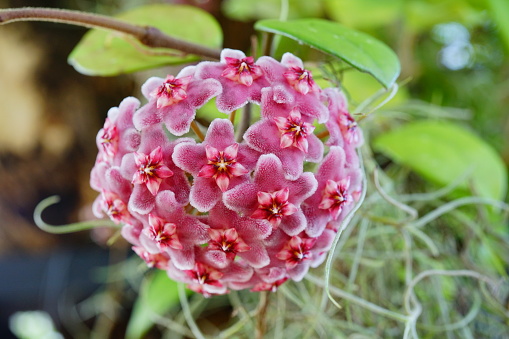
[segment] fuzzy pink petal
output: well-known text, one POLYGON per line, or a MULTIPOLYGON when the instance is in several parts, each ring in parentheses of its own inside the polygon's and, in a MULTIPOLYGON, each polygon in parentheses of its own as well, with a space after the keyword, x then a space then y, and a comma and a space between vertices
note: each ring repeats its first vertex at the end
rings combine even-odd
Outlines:
POLYGON ((189 143, 181 143, 176 146, 172 155, 172 159, 176 166, 194 175, 198 175, 203 166, 207 163, 207 160, 205 150, 203 146, 195 144, 194 141, 189 143))
POLYGON ((162 122, 162 118, 160 112, 156 107, 155 103, 149 103, 145 105, 134 114, 133 121, 135 127, 139 130, 152 125, 162 122))
POLYGON ((129 210, 132 210, 140 214, 148 214, 154 208, 155 204, 155 198, 153 194, 149 191, 146 185, 135 185, 131 196, 129 200, 128 206, 129 210))
POLYGON ((217 202, 221 200, 221 191, 218 186, 216 182, 207 178, 203 178, 198 177, 194 181, 190 194, 190 201, 191 205, 201 212, 205 212, 210 210, 217 202))
POLYGON ((204 142, 205 143, 214 147, 218 150, 224 150, 236 143, 235 142, 234 128, 232 123, 227 119, 214 119, 208 129, 204 142))
POLYGON ((223 202, 228 208, 237 212, 246 214, 250 213, 258 206, 257 193, 258 191, 256 186, 250 183, 246 183, 237 186, 227 191, 223 195, 223 202))
POLYGON ((239 147, 239 144, 235 143, 231 145, 224 149, 224 153, 225 157, 233 158, 237 158, 238 151, 239 147))
POLYGON ((226 174, 222 173, 216 176, 216 182, 221 191, 224 192, 228 189, 229 184, 230 180, 229 176, 226 174))
POLYGON ((234 176, 240 176, 249 173, 249 170, 248 170, 241 164, 237 162, 237 163, 232 164, 230 167, 230 173, 234 176))
POLYGON ((254 268, 261 268, 266 266, 270 264, 270 258, 264 245, 260 243, 252 243, 249 250, 245 252, 238 253, 239 258, 240 257, 250 265, 254 268))
POLYGON ((215 166, 210 164, 205 164, 201 169, 198 174, 198 177, 212 178, 216 173, 216 170, 215 166))
POLYGON ((307 225, 306 219, 304 215, 299 208, 296 212, 284 217, 279 227, 283 231, 290 236, 294 236, 299 234, 306 229, 307 225))
POLYGON ((165 80, 165 79, 158 77, 152 77, 148 79, 147 79, 143 85, 142 84, 141 90, 142 94, 149 100, 151 99, 151 94, 161 86, 165 80))
POLYGON ((288 187, 285 187, 285 188, 276 192, 275 193, 275 201, 278 203, 283 203, 288 201, 289 194, 289 190, 288 187))

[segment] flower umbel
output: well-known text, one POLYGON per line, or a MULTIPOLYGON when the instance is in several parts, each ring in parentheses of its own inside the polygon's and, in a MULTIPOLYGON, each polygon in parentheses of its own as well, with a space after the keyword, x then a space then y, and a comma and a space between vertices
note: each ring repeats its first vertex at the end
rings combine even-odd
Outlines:
POLYGON ((362 133, 348 111, 346 97, 339 88, 320 88, 299 58, 286 52, 279 61, 267 56, 256 59, 237 50, 223 49, 219 62, 205 61, 184 68, 175 76, 151 77, 142 85, 142 93, 148 102, 141 106, 137 99, 130 97, 108 112, 108 118, 95 139, 99 152, 91 177, 91 186, 100 193, 93 205, 94 214, 99 217, 106 215, 116 223, 122 225, 121 234, 132 246, 133 251, 150 267, 165 270, 170 278, 187 284, 188 288, 207 297, 227 293, 232 290, 274 291, 287 280, 301 281, 310 267, 317 267, 322 262, 345 218, 362 190, 362 170, 356 150, 363 142, 362 133), (211 103, 224 118, 209 119, 199 108, 211 103), (200 132, 198 137, 193 137, 191 130, 200 132), (326 133, 314 134, 315 128, 326 133))

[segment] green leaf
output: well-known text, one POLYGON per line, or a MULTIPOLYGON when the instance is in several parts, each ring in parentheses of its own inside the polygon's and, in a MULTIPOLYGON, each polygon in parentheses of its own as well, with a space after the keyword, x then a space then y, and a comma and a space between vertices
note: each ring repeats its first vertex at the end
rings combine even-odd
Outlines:
POLYGON ((493 19, 497 26, 497 30, 498 30, 505 45, 507 51, 509 51, 509 22, 507 19, 509 15, 509 2, 506 0, 487 0, 488 4, 490 8, 493 19))
POLYGON ((467 175, 466 179, 457 188, 465 193, 471 188, 481 196, 501 200, 505 197, 507 184, 507 175, 506 168, 500 157, 490 145, 469 131, 457 125, 448 122, 434 121, 417 121, 406 125, 401 128, 382 135, 375 139, 373 143, 374 149, 383 153, 396 162, 407 166, 431 181, 441 185, 446 185, 452 183, 460 177, 467 175))
POLYGON ((152 326, 156 318, 161 316, 173 307, 179 304, 179 299, 177 287, 177 283, 170 279, 167 275, 165 271, 157 270, 150 275, 148 275, 142 283, 139 296, 134 305, 130 320, 126 332, 126 339, 133 339, 141 338, 152 326))
MULTIPOLYGON (((88 75, 110 76, 173 64, 187 63, 199 60, 199 57, 190 55, 186 56, 175 50, 160 48, 150 48, 143 45, 134 38, 117 32, 97 29, 88 31, 69 56, 68 61, 78 72, 88 75)), ((148 25, 158 28, 163 32, 176 38, 218 49, 222 44, 222 31, 216 20, 208 13, 195 7, 178 5, 155 4, 141 7, 122 13, 115 17, 130 23, 144 26, 148 25)))
POLYGON ((255 28, 259 30, 283 35, 339 58, 361 71, 369 73, 387 88, 393 85, 400 73, 400 64, 396 55, 390 48, 380 41, 366 34, 346 27, 334 22, 320 19, 298 19, 284 22, 276 20, 265 20, 259 21, 255 24, 255 28))

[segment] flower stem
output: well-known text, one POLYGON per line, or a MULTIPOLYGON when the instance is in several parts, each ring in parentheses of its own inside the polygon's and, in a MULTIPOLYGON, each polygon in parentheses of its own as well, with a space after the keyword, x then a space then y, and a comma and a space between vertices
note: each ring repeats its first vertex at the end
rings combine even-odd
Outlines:
POLYGON ((265 292, 260 292, 260 299, 259 304, 257 309, 256 320, 256 326, 255 337, 258 339, 264 339, 267 328, 266 318, 266 314, 269 304, 269 296, 267 291, 263 291, 265 292))
POLYGON ((200 129, 198 125, 195 121, 192 121, 191 126, 191 128, 193 131, 197 136, 200 140, 200 141, 204 141, 205 137, 201 130, 200 129))
POLYGON ((123 33, 133 36, 143 44, 149 47, 172 48, 187 53, 214 59, 219 59, 220 55, 220 51, 172 37, 165 34, 155 27, 149 26, 140 26, 132 24, 106 16, 78 11, 48 8, 26 7, 27 8, 5 9, 0 10, 0 25, 18 21, 45 21, 70 24, 92 28, 100 28, 117 31, 123 33))
POLYGON ((43 221, 41 216, 43 211, 48 207, 57 203, 61 200, 58 196, 51 196, 41 201, 36 207, 34 211, 34 222, 40 229, 49 233, 56 234, 64 234, 76 232, 105 226, 110 227, 120 228, 121 226, 114 223, 108 220, 93 220, 81 222, 73 223, 65 225, 59 226, 50 225, 43 221))
POLYGON ((237 127, 236 138, 237 142, 241 142, 243 139, 244 134, 249 127, 250 126, 251 116, 251 104, 247 104, 243 109, 242 111, 242 115, 239 123, 237 127))
POLYGON ((319 139, 322 139, 329 136, 329 131, 327 130, 325 130, 321 132, 316 135, 319 139))
POLYGON ((229 116, 229 119, 233 125, 234 123, 237 110, 236 110, 232 112, 231 112, 229 116))

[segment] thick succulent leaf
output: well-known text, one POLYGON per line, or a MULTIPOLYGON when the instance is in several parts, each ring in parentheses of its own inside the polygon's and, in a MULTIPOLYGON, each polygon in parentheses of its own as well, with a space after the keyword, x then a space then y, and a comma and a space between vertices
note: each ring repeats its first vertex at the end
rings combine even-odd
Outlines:
MULTIPOLYGON (((198 56, 184 55, 179 51, 168 49, 146 47, 132 37, 117 32, 98 29, 92 29, 87 33, 70 54, 68 60, 70 64, 74 66, 77 71, 87 75, 110 76, 173 64, 180 64, 198 60, 198 56)), ((161 4, 155 4, 140 7, 117 15, 116 18, 130 23, 144 26, 149 25, 157 28, 163 32, 176 38, 218 49, 222 44, 222 31, 216 20, 208 13, 195 7, 189 6, 161 4)))
POLYGON ((359 70, 370 74, 386 87, 389 87, 393 85, 400 73, 400 64, 396 55, 390 48, 380 41, 366 34, 346 27, 338 23, 321 19, 299 19, 282 22, 277 20, 265 20, 259 21, 255 24, 255 28, 259 30, 283 35, 309 45, 314 48, 339 58, 343 60, 359 70))
POLYGON ((467 175, 465 180, 457 187, 461 190, 467 191, 473 188, 474 192, 481 196, 496 199, 503 199, 506 193, 507 183, 507 172, 503 162, 500 157, 492 147, 483 140, 467 130, 449 122, 431 121, 418 121, 406 125, 399 129, 384 134, 375 139, 373 143, 374 149, 383 153, 396 162, 407 166, 431 181, 441 185, 445 185, 455 182, 459 177, 467 175))

